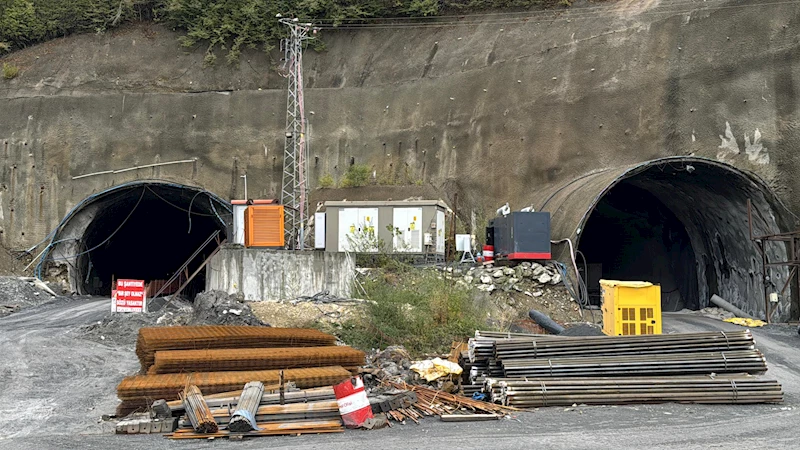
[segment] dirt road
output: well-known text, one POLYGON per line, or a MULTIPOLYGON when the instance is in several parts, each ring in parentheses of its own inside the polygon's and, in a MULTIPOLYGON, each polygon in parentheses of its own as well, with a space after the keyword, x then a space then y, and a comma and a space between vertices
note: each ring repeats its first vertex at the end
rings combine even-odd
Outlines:
MULTIPOLYGON (((794 328, 773 326, 753 330, 759 348, 766 354, 770 369, 767 375, 782 381, 786 394, 785 405, 723 406, 684 405, 671 404, 646 406, 609 407, 547 408, 497 422, 446 424, 432 418, 419 425, 410 424, 372 432, 352 431, 334 435, 264 438, 240 442, 214 441, 172 442, 157 436, 112 436, 110 425, 98 422, 101 414, 113 412, 116 403, 114 389, 120 379, 138 369, 132 348, 118 348, 81 339, 76 330, 80 325, 99 320, 107 313, 108 300, 49 304, 0 319, 0 444, 0 449, 122 448, 143 450, 220 448, 253 449, 257 448, 344 449, 366 448, 447 449, 596 448, 634 449, 649 448, 705 449, 800 448, 796 427, 800 413, 800 340, 794 328)), ((737 326, 691 315, 670 314, 665 317, 665 332, 684 332, 723 329, 736 330, 737 326)))

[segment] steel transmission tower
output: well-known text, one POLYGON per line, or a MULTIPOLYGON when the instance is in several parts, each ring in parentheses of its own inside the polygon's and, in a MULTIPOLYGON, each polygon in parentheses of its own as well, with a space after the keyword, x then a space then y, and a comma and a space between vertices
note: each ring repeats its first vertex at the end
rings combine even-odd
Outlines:
POLYGON ((284 206, 285 222, 285 244, 287 249, 303 249, 308 211, 308 194, 307 171, 308 159, 306 141, 306 122, 304 110, 302 56, 304 41, 312 39, 308 32, 315 32, 311 23, 300 23, 297 18, 279 18, 279 22, 290 27, 290 36, 282 41, 281 45, 284 55, 285 72, 281 74, 288 79, 287 107, 284 162, 281 197, 281 202, 284 206))

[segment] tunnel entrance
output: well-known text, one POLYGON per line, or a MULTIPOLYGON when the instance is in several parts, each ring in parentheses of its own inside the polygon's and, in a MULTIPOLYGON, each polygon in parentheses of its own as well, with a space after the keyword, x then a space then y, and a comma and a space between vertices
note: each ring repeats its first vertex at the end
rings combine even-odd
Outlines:
MULTIPOLYGON (((142 279, 150 285, 150 295, 154 293, 178 272, 177 280, 165 287, 164 294, 169 294, 185 283, 226 236, 227 223, 230 219, 229 206, 215 195, 194 187, 158 182, 141 182, 115 188, 88 201, 65 221, 61 239, 66 243, 57 247, 52 255, 52 262, 64 261, 69 264, 70 279, 74 289, 81 294, 110 296, 114 279, 142 279), (187 260, 189 265, 182 267, 187 260)), ((201 269, 180 294, 190 298, 205 289, 205 271, 201 269)))
MULTIPOLYGON (((780 300, 769 307, 771 320, 786 320, 797 315, 797 293, 785 288, 790 275, 788 266, 777 264, 764 268, 759 250, 752 240, 748 216, 748 200, 752 205, 752 234, 758 236, 784 232, 794 228, 790 213, 764 181, 755 175, 717 161, 693 157, 670 157, 634 165, 600 170, 584 175, 565 184, 541 190, 537 195, 540 211, 550 211, 554 238, 570 236, 575 239, 577 267, 586 281, 590 303, 600 304, 600 278, 627 281, 649 281, 662 285, 662 310, 701 309, 710 305, 710 297, 715 293, 754 317, 766 319, 767 303, 766 294, 778 293, 780 300)), ((787 261, 789 252, 787 245, 776 243, 765 249, 769 261, 787 261)), ((554 253, 560 259, 569 261, 569 254, 554 253)), ((562 246, 553 249, 564 252, 569 250, 562 246)))
MULTIPOLYGON (((696 258, 686 229, 677 217, 651 193, 628 182, 622 182, 601 199, 588 221, 583 234, 580 248, 588 263, 588 276, 594 279, 633 280, 649 281, 661 286, 663 311, 678 311, 685 308, 696 309, 700 307, 696 270, 696 258)), ((599 285, 592 283, 590 295, 594 304, 600 305, 599 285)))

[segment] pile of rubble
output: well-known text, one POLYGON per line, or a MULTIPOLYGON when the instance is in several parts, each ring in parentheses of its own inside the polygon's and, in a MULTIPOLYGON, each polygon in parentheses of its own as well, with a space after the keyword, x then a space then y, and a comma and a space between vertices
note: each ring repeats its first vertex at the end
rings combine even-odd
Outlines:
POLYGON ((539 288, 549 285, 558 285, 562 283, 562 275, 556 266, 551 264, 545 265, 528 262, 524 262, 514 267, 489 267, 485 268, 477 267, 471 267, 466 269, 449 267, 445 269, 448 274, 460 284, 473 285, 476 289, 486 292, 492 292, 496 290, 521 292, 533 297, 539 297, 544 293, 539 289, 526 290, 530 287, 539 288))
POLYGON ((84 326, 79 331, 82 337, 93 341, 132 346, 135 342, 138 330, 143 327, 191 325, 238 325, 269 326, 257 317, 242 297, 218 291, 209 291, 198 294, 193 303, 176 297, 161 297, 148 300, 148 312, 137 314, 116 314, 110 313, 100 321, 84 326))
POLYGON ((36 278, 28 277, 5 277, 0 277, 0 317, 2 317, 25 309, 43 304, 55 300, 60 297, 51 287, 36 278))

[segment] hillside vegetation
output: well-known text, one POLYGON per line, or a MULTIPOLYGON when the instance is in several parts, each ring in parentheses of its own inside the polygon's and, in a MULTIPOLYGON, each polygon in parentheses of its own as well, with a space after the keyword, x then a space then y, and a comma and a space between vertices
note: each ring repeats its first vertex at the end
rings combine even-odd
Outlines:
POLYGON ((368 19, 432 16, 454 11, 464 12, 503 8, 528 8, 559 4, 568 5, 569 0, 275 0, 0 0, 0 53, 12 51, 51 39, 75 33, 100 33, 130 21, 159 21, 184 32, 180 42, 187 47, 205 45, 207 63, 214 63, 219 52, 230 62, 236 61, 243 48, 260 48, 268 51, 287 31, 277 22, 276 15, 294 16, 313 21, 324 20, 326 24, 333 26, 368 19))

